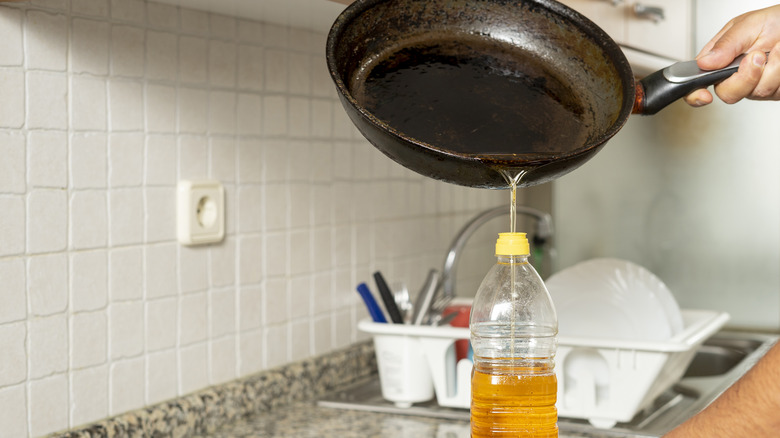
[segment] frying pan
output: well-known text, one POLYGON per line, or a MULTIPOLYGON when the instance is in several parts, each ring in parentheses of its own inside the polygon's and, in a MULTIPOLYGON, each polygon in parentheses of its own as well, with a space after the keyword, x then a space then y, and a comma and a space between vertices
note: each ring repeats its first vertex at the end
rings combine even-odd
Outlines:
POLYGON ((464 186, 488 188, 507 188, 505 171, 526 172, 518 186, 529 186, 547 182, 570 172, 590 159, 625 123, 631 113, 651 115, 695 89, 718 83, 738 70, 738 61, 725 69, 709 72, 700 71, 694 61, 679 63, 637 81, 620 47, 601 29, 579 13, 553 0, 357 0, 337 18, 328 36, 326 51, 328 68, 346 112, 362 134, 384 154, 413 171, 432 178, 464 186))

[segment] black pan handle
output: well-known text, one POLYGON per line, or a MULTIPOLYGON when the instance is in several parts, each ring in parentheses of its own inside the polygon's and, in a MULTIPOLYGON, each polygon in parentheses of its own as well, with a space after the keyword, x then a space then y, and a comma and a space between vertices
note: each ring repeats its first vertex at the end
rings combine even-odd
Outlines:
POLYGON ((725 68, 709 71, 701 70, 695 61, 679 62, 649 75, 642 79, 637 86, 637 94, 633 112, 644 115, 653 115, 673 102, 700 88, 705 88, 723 81, 735 73, 745 55, 741 55, 725 68))

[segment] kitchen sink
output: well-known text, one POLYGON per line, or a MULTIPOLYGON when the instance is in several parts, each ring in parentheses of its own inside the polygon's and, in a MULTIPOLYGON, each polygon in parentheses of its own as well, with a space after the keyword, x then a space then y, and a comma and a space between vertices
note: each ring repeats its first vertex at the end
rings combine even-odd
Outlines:
MULTIPOLYGON (((660 437, 705 407, 743 375, 778 341, 778 335, 730 331, 721 331, 706 340, 699 348, 681 380, 656 398, 652 404, 637 414, 633 420, 627 423, 620 423, 609 429, 598 429, 586 420, 559 418, 559 428, 562 433, 568 432, 605 437, 660 437)), ((468 421, 470 412, 466 409, 440 407, 435 400, 416 404, 408 408, 400 408, 382 398, 378 378, 369 380, 327 395, 319 401, 319 405, 328 407, 420 416, 468 421)))
POLYGON ((700 346, 684 375, 684 378, 691 377, 704 377, 721 375, 727 373, 762 345, 762 341, 754 339, 747 339, 722 336, 717 335, 700 346))

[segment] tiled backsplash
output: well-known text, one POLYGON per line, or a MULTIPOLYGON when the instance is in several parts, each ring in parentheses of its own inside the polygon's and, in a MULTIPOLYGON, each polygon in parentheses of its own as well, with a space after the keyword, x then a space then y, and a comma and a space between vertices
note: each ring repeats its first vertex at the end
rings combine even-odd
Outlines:
POLYGON ((379 268, 392 280, 403 280, 416 292, 429 268, 439 268, 454 232, 475 213, 505 201, 504 194, 449 186, 408 172, 368 145, 354 130, 340 106, 325 67, 323 34, 133 0, 35 0, 0 5, 0 236, 0 437, 38 436, 155 403, 208 386, 344 346, 362 338, 354 326, 366 314, 353 287, 379 268), (178 179, 219 179, 226 187, 228 236, 218 245, 183 248, 175 240, 175 189, 178 179))

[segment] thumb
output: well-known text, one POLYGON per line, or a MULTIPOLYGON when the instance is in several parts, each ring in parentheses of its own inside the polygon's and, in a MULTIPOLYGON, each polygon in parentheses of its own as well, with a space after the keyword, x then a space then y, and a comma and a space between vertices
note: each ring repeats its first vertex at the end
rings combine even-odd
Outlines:
POLYGON ((754 43, 757 37, 756 32, 753 27, 743 21, 733 26, 716 40, 707 45, 712 47, 696 59, 699 67, 704 70, 713 70, 726 67, 730 63, 738 56, 746 52, 754 43))

